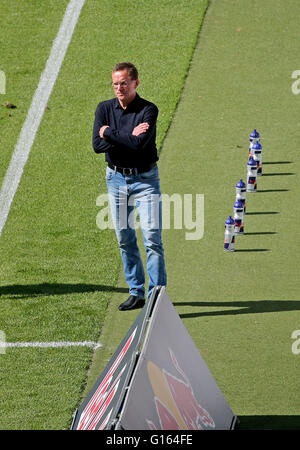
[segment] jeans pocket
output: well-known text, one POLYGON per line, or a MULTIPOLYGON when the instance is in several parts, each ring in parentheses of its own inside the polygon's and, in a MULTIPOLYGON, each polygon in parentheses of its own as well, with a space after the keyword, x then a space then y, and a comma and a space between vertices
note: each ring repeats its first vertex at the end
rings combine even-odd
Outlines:
POLYGON ((106 169, 106 181, 108 181, 112 179, 115 173, 116 172, 112 169, 108 167, 106 169))

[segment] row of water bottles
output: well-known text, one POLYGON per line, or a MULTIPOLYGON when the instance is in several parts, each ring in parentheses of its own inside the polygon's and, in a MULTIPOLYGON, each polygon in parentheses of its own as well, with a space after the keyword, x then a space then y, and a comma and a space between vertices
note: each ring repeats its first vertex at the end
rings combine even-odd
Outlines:
POLYGON ((257 191, 257 178, 262 175, 262 147, 260 141, 260 134, 255 128, 249 137, 249 156, 247 166, 247 181, 245 184, 242 179, 236 184, 236 200, 233 207, 233 218, 231 214, 225 222, 224 252, 232 252, 235 248, 235 236, 244 234, 244 219, 246 211, 246 192, 252 193, 257 191))

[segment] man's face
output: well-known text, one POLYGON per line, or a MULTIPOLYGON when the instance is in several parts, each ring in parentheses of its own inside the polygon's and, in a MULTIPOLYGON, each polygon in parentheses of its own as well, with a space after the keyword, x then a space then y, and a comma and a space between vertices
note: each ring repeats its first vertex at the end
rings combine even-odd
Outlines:
POLYGON ((139 83, 139 80, 132 80, 128 74, 128 72, 125 68, 125 70, 117 71, 112 73, 112 82, 116 97, 117 97, 122 105, 127 106, 135 97, 136 93, 136 89, 139 83))

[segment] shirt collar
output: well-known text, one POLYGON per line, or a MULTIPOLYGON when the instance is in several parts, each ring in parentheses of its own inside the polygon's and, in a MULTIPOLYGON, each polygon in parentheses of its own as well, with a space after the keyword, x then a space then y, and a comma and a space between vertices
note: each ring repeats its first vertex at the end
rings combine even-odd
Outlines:
MULTIPOLYGON (((130 108, 134 107, 137 102, 139 102, 140 97, 137 92, 136 95, 132 102, 130 103, 126 109, 127 111, 129 107, 130 108)), ((119 108, 123 110, 123 109, 119 102, 118 98, 114 98, 114 106, 115 108, 119 108)))

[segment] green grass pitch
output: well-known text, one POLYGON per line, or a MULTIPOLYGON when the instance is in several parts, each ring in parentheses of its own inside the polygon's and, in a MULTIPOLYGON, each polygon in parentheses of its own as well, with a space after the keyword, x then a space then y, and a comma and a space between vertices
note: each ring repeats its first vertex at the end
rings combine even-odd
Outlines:
MULTIPOLYGON (((111 97, 110 72, 116 62, 129 59, 139 67, 141 79, 139 93, 159 106, 158 139, 162 193, 204 194, 204 234, 202 240, 186 241, 184 230, 169 229, 163 231, 168 277, 168 294, 235 414, 240 418, 240 428, 300 428, 299 372, 300 356, 292 352, 292 332, 300 329, 299 266, 299 119, 300 97, 292 92, 292 73, 299 68, 299 1, 245 0, 210 1, 202 24, 207 2, 196 0, 142 0, 137 3, 113 0, 86 0, 65 59, 51 96, 0 241, 0 327, 9 342, 100 340, 104 347, 94 352, 89 348, 7 349, 0 357, 0 429, 69 429, 74 412, 122 339, 138 312, 118 313, 117 306, 127 295, 113 229, 101 231, 96 227, 97 195, 106 192, 104 157, 93 154, 91 139, 94 111, 98 102, 111 97), (261 133, 263 150, 263 176, 258 179, 258 193, 247 195, 246 234, 236 239, 236 251, 230 255, 223 252, 224 221, 232 212, 235 184, 246 175, 249 133, 256 127, 261 133)), ((0 183, 4 177, 22 126, 68 2, 64 0, 38 1, 2 0, 0 15, 1 70, 6 74, 6 95, 0 94, 0 183), (16 104, 16 109, 5 108, 5 102, 16 104)))
MULTIPOLYGON (((141 82, 139 93, 157 103, 160 110, 158 144, 161 145, 175 110, 196 42, 206 3, 197 1, 172 2, 140 1, 138 7, 132 2, 86 0, 85 4, 46 110, 1 238, 1 293, 0 330, 5 333, 7 342, 58 341, 98 341, 112 293, 119 291, 117 284, 120 268, 120 260, 113 230, 102 232, 96 227, 96 217, 99 210, 96 204, 97 197, 106 191, 104 176, 105 168, 104 155, 94 155, 91 144, 94 112, 99 101, 113 96, 110 79, 111 68, 121 60, 131 60, 139 67, 141 82)), ((42 349, 21 349, 13 348, 0 355, 1 405, 0 429, 69 429, 75 408, 79 405, 92 359, 92 350, 88 348, 42 349)), ((6 94, 1 96, 0 120, 1 132, 0 178, 2 182, 27 112, 68 2, 55 0, 25 2, 8 0, 1 3, 1 68, 6 74, 6 94), (16 109, 8 109, 3 105, 7 102, 16 105, 16 109)))

